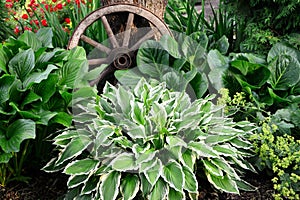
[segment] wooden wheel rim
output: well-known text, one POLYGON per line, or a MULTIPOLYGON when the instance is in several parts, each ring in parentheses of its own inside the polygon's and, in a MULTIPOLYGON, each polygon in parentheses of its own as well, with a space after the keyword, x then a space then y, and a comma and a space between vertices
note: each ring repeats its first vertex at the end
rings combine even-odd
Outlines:
POLYGON ((101 17, 111 14, 121 12, 125 12, 132 13, 139 16, 143 17, 155 26, 162 35, 172 35, 171 31, 170 31, 165 23, 159 18, 154 14, 148 10, 144 8, 129 4, 114 4, 116 5, 111 5, 100 8, 92 12, 83 19, 78 25, 75 29, 69 41, 68 48, 69 49, 71 49, 77 46, 80 40, 81 36, 89 26, 95 22, 100 19, 101 21, 101 17))

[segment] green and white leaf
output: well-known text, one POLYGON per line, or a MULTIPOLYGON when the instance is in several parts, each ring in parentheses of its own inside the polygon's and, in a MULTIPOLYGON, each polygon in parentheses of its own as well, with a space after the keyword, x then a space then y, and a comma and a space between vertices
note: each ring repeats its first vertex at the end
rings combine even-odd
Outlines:
POLYGON ((117 197, 118 196, 121 179, 121 173, 116 171, 112 171, 102 176, 101 177, 101 181, 102 181, 100 185, 100 192, 101 200, 115 200, 117 197))
POLYGON ((120 191, 123 197, 122 199, 125 200, 130 200, 134 199, 139 190, 140 182, 138 177, 139 176, 130 174, 125 177, 122 177, 120 189, 120 191))
POLYGON ((91 173, 99 164, 99 161, 87 158, 88 159, 78 160, 74 161, 68 164, 65 168, 64 173, 70 175, 83 175, 91 173))
POLYGON ((169 185, 171 187, 176 190, 180 192, 183 192, 184 178, 184 173, 182 168, 180 164, 175 161, 172 161, 163 166, 162 177, 169 185))
POLYGON ((123 153, 119 155, 116 158, 111 161, 111 165, 113 169, 118 171, 122 172, 130 170, 132 170, 136 169, 135 158, 136 157, 132 154, 128 153, 123 153))

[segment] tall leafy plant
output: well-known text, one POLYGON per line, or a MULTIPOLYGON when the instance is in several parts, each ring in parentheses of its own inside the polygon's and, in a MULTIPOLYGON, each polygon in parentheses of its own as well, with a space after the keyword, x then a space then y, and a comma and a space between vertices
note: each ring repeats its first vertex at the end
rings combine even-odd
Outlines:
POLYGON ((1 185, 6 185, 9 181, 16 180, 26 180, 22 175, 24 164, 27 159, 31 158, 34 165, 40 162, 45 162, 42 158, 46 158, 49 151, 49 144, 45 145, 44 139, 51 131, 56 131, 55 127, 70 127, 72 118, 68 109, 68 105, 71 99, 73 86, 78 72, 84 68, 87 64, 84 50, 79 48, 68 51, 61 49, 53 49, 52 43, 53 33, 50 27, 38 30, 37 34, 27 31, 16 39, 10 38, 4 44, 0 46, 0 148, 0 163, 1 167, 0 176, 1 185))
POLYGON ((77 110, 77 114, 74 118, 74 129, 68 130, 57 136, 53 140, 59 151, 59 155, 48 163, 43 170, 52 171, 62 170, 65 174, 69 175, 68 186, 70 190, 65 199, 77 198, 114 199, 120 198, 127 199, 141 198, 152 199, 184 199, 188 196, 193 199, 198 195, 199 173, 206 176, 209 182, 219 190, 232 193, 239 193, 239 189, 251 189, 250 185, 242 180, 240 170, 254 170, 244 159, 252 155, 251 144, 245 139, 255 128, 252 124, 246 121, 235 123, 229 118, 219 115, 222 108, 214 105, 211 101, 211 97, 196 100, 192 102, 187 93, 173 91, 167 88, 165 82, 160 83, 153 79, 146 81, 143 77, 134 88, 120 85, 116 87, 107 83, 101 96, 97 96, 94 88, 81 88, 74 95, 74 101, 73 110, 77 110))

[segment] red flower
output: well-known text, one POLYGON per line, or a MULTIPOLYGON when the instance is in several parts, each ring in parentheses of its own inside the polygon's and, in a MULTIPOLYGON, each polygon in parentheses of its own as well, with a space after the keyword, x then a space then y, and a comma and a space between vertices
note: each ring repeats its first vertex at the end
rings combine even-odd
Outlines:
POLYGON ((21 31, 19 29, 17 25, 14 30, 14 33, 17 34, 21 31))
POLYGON ((65 21, 68 25, 71 21, 70 18, 65 18, 65 21))
POLYGON ((32 31, 32 28, 30 27, 26 27, 28 26, 24 27, 24 30, 32 31))
POLYGON ((56 3, 58 1, 56 0, 52 0, 53 3, 56 3))
POLYGON ((44 18, 43 20, 41 20, 42 25, 44 26, 48 26, 47 22, 44 18))
POLYGON ((60 3, 56 5, 55 8, 59 9, 59 10, 63 8, 63 5, 60 3))
POLYGON ((23 14, 22 17, 23 19, 27 20, 28 19, 28 15, 27 14, 23 14))
POLYGON ((12 8, 13 6, 13 4, 5 4, 5 7, 8 8, 12 8))
POLYGON ((12 2, 12 0, 6 0, 6 2, 12 2))

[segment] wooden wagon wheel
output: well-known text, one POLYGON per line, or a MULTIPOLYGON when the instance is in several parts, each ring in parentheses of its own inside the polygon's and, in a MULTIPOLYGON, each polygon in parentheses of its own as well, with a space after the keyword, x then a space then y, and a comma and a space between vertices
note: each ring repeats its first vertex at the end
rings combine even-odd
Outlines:
POLYGON ((97 79, 90 82, 90 85, 97 85, 99 93, 101 92, 106 81, 112 82, 116 80, 113 75, 116 70, 128 69, 135 66, 135 56, 138 48, 143 42, 149 39, 157 39, 162 35, 171 35, 171 32, 162 20, 150 11, 142 7, 131 4, 115 4, 113 5, 105 6, 92 12, 83 19, 76 28, 69 42, 68 48, 70 49, 79 45, 79 41, 81 40, 91 45, 104 54, 104 57, 93 59, 89 59, 89 65, 92 66, 104 64, 108 65, 99 75, 97 79), (108 36, 109 44, 102 44, 86 36, 85 31, 90 25, 100 20, 101 20, 108 36))

